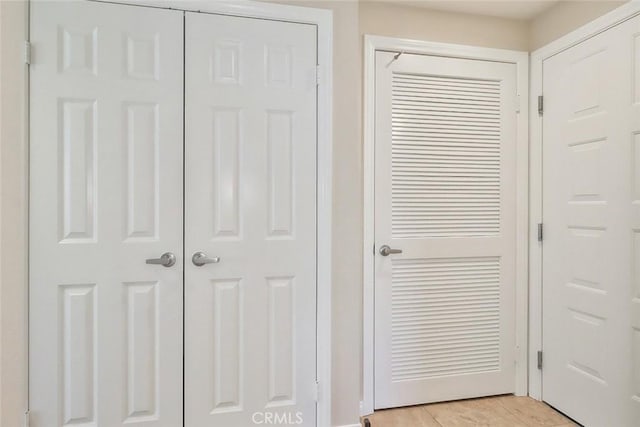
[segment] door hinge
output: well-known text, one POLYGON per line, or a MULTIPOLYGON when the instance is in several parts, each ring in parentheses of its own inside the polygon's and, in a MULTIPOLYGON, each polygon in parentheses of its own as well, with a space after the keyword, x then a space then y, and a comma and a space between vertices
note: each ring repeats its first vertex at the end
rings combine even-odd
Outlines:
POLYGON ((316 68, 316 84, 317 86, 321 84, 322 82, 322 69, 320 65, 317 65, 316 68))
POLYGON ((25 416, 24 421, 24 423, 25 427, 30 427, 30 412, 27 410, 24 415, 25 416))
POLYGON ((537 367, 540 371, 542 369, 543 365, 543 355, 542 351, 538 351, 537 354, 537 367))
POLYGON ((517 102, 516 109, 516 113, 520 113, 521 111, 521 95, 518 94, 517 97, 516 104, 517 102))
POLYGON ((544 112, 544 100, 543 95, 539 95, 538 98, 538 114, 541 116, 543 116, 544 112))
POLYGON ((30 65, 31 63, 31 55, 32 57, 31 48, 31 44, 29 41, 25 41, 24 44, 24 58, 25 64, 30 65))
POLYGON ((315 383, 314 394, 314 398, 316 402, 320 402, 321 392, 320 384, 317 380, 315 383))
POLYGON ((542 242, 543 240, 543 223, 538 223, 537 230, 537 238, 539 242, 542 242))

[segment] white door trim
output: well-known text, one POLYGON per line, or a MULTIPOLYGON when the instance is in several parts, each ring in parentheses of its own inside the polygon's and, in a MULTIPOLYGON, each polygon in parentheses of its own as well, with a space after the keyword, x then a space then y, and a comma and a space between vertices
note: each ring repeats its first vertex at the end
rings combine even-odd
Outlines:
MULTIPOLYGON (((536 236, 538 223, 542 223, 542 118, 538 113, 537 97, 543 94, 543 62, 547 59, 598 34, 622 22, 632 18, 640 14, 640 1, 633 0, 533 52, 531 56, 531 73, 529 117, 530 129, 530 186, 529 235, 536 236)), ((537 367, 537 351, 542 349, 542 245, 536 238, 532 237, 529 241, 529 366, 529 396, 542 401, 542 372, 537 367)))
POLYGON ((520 101, 520 112, 517 125, 517 169, 516 268, 516 395, 527 395, 527 339, 528 325, 527 320, 528 300, 527 285, 528 267, 527 263, 528 187, 528 52, 515 51, 421 41, 365 35, 364 56, 364 184, 363 293, 363 402, 361 402, 361 415, 368 415, 374 412, 374 255, 374 187, 375 81, 375 51, 390 51, 511 63, 517 65, 517 87, 520 101))
POLYGON ((333 15, 331 10, 293 6, 246 0, 223 0, 217 1, 195 0, 182 1, 178 0, 112 0, 108 2, 210 13, 265 19, 269 19, 316 25, 317 31, 319 75, 317 117, 317 294, 317 372, 318 388, 317 427, 327 427, 331 425, 331 342, 332 238, 332 154, 333 134, 332 119, 333 22, 333 15))

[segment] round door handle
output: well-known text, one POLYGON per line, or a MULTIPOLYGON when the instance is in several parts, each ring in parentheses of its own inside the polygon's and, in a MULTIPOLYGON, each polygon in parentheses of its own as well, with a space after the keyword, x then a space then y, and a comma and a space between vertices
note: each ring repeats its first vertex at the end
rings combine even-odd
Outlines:
POLYGON ((165 252, 167 253, 162 254, 160 258, 156 258, 146 259, 146 264, 161 265, 165 267, 170 267, 176 264, 176 257, 173 253, 169 252, 165 252))
POLYGON ((388 246, 388 245, 384 245, 380 247, 379 252, 382 256, 388 256, 391 254, 398 254, 402 253, 402 250, 400 249, 393 249, 388 246))
POLYGON ((206 264, 210 264, 217 263, 221 262, 219 257, 215 257, 211 258, 207 256, 204 252, 198 251, 200 252, 195 252, 192 257, 192 261, 194 265, 200 267, 205 265, 206 264))

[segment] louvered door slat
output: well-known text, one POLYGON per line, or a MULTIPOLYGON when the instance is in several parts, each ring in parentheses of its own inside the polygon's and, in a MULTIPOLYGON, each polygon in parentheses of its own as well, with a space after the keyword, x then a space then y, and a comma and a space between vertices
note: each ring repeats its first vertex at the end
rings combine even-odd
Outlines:
POLYGON ((392 194, 420 193, 428 208, 440 208, 443 215, 456 219, 450 220, 435 217, 430 210, 415 211, 413 206, 409 206, 407 198, 392 197, 392 228, 394 237, 405 238, 469 236, 484 236, 495 235, 500 229, 500 157, 489 150, 488 142, 495 141, 496 148, 500 141, 500 85, 493 81, 441 78, 433 76, 425 77, 394 72, 392 86, 392 194), (448 144, 462 142, 483 141, 486 145, 475 144, 477 151, 458 155, 456 160, 440 161, 438 150, 432 150, 429 144, 420 145, 420 155, 406 156, 401 136, 411 136, 419 138, 437 137, 446 140, 448 144), (446 108, 463 105, 468 106, 471 111, 483 113, 490 122, 473 124, 425 115, 413 115, 407 107, 411 102, 424 108, 435 103, 442 104, 446 108), (450 199, 482 199, 499 209, 474 214, 459 205, 446 202, 450 199), (479 192, 476 186, 467 184, 463 178, 485 179, 494 178, 484 192, 479 192), (468 91, 471 86, 483 92, 472 96, 468 91), (443 179, 448 183, 446 191, 438 190, 443 179), (413 184, 407 185, 408 178, 415 180, 413 184), (433 86, 439 84, 438 89, 434 91, 433 86))

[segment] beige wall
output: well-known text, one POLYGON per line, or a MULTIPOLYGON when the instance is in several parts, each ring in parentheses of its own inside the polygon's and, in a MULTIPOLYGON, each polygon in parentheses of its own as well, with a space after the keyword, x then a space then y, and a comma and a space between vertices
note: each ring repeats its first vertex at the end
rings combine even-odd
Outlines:
POLYGON ((332 352, 332 417, 333 425, 351 424, 358 421, 361 391, 362 281, 362 218, 363 200, 362 191, 361 108, 361 46, 358 30, 358 10, 357 1, 325 2, 334 12, 334 82, 333 203, 333 261, 332 352))
POLYGON ((530 26, 530 39, 529 50, 533 51, 566 34, 618 7, 627 2, 621 1, 607 0, 609 1, 563 1, 558 3, 531 21, 530 26))
POLYGON ((526 51, 529 45, 527 23, 523 21, 439 11, 418 7, 412 7, 374 1, 365 0, 360 2, 360 33, 441 42, 526 51))
POLYGON ((26 183, 26 140, 25 136, 26 82, 23 48, 26 37, 26 3, 14 1, 0 1, 0 107, 0 319, 0 427, 22 426, 26 404, 26 360, 27 356, 26 349, 27 332, 26 323, 26 262, 27 258, 26 233, 27 216, 26 203, 27 198, 26 183))

